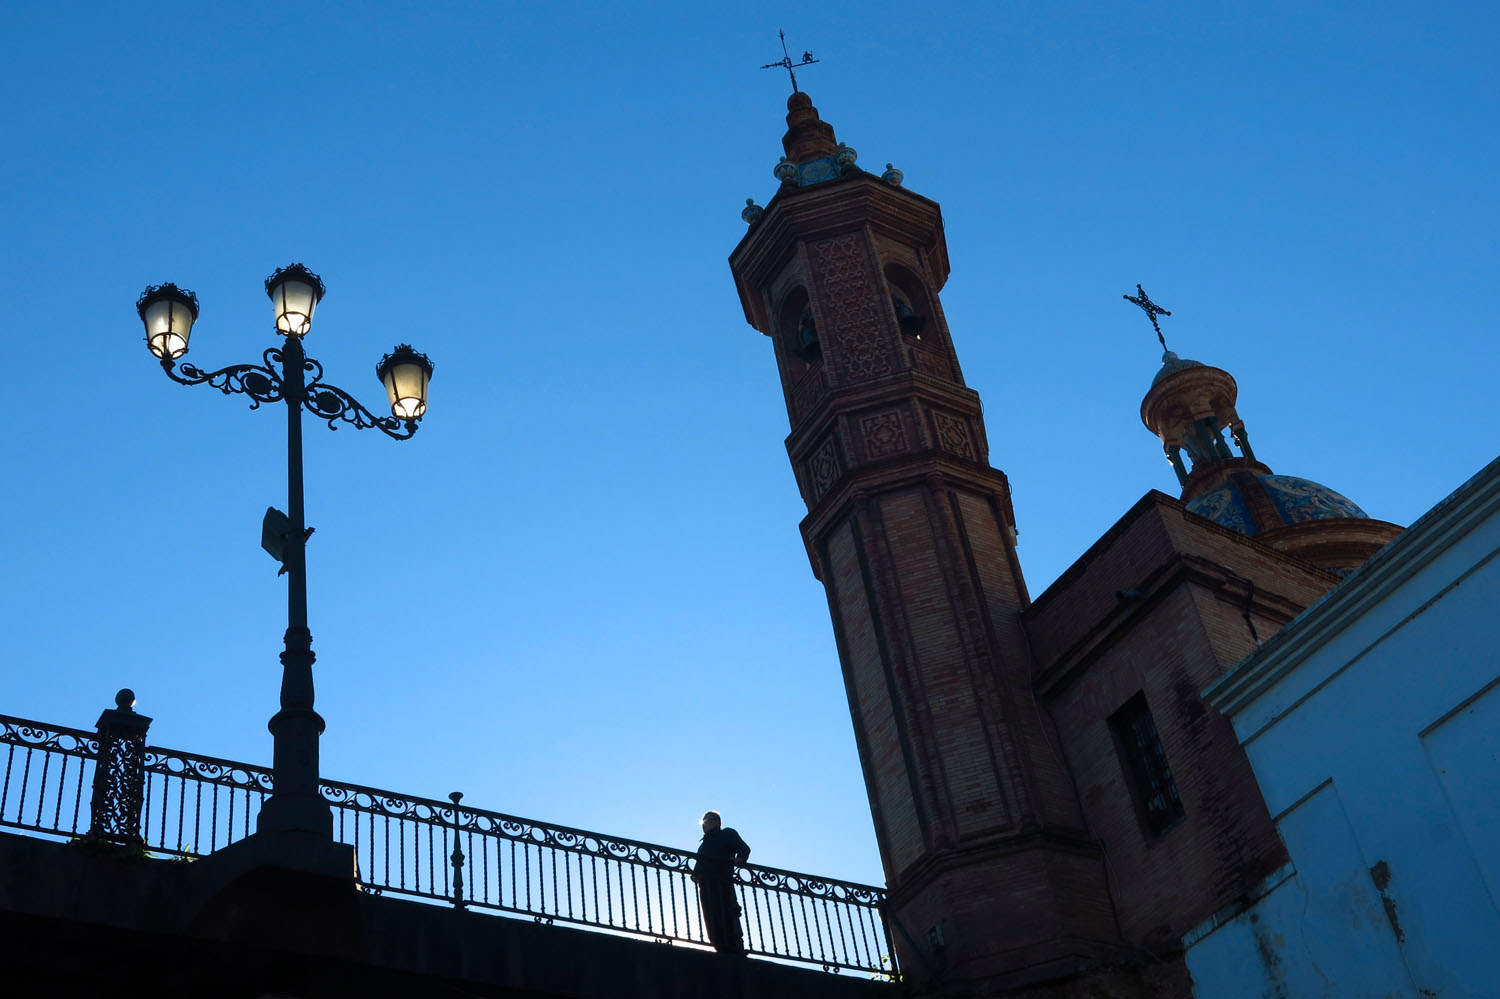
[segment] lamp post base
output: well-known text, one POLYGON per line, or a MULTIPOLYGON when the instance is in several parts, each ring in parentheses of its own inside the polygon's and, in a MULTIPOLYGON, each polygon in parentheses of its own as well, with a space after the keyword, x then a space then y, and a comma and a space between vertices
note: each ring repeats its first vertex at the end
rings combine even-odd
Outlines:
POLYGON ((324 720, 311 708, 285 708, 272 717, 268 726, 273 735, 273 755, 274 791, 262 806, 257 822, 257 831, 266 833, 295 832, 320 836, 326 840, 332 840, 332 815, 330 806, 319 794, 318 738, 324 727, 324 720))
POLYGON ((277 836, 282 835, 300 835, 330 843, 333 839, 333 820, 329 804, 316 795, 283 793, 271 795, 262 806, 256 821, 257 835, 277 836))
POLYGON ((357 857, 353 847, 308 833, 258 831, 199 860, 192 865, 199 896, 205 903, 217 897, 232 885, 258 872, 291 872, 300 876, 312 876, 331 888, 344 884, 351 893, 358 885, 357 857))

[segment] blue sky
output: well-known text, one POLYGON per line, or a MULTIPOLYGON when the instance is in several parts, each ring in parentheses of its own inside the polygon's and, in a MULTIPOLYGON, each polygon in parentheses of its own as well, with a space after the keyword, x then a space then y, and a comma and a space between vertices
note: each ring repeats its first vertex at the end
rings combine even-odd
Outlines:
POLYGON ((1038 594, 1145 491, 1175 484, 1137 410, 1160 356, 1148 323, 1119 297, 1140 282, 1166 308, 1169 345, 1234 373, 1257 454, 1277 471, 1327 482, 1379 518, 1407 524, 1496 454, 1497 14, 1483 4, 862 4, 756 7, 673 4, 8 4, 5 13, 2 299, 14 306, 3 519, 11 570, 1 584, 11 661, 0 712, 88 727, 119 685, 135 687, 158 744, 268 763, 286 591, 258 542, 263 509, 285 504, 283 413, 166 381, 145 349, 132 303, 144 285, 170 280, 196 290, 204 306, 188 360, 206 368, 256 359, 272 341, 263 276, 294 259, 321 273, 330 288, 306 346, 335 383, 378 406, 373 364, 397 342, 411 342, 435 360, 430 414, 413 442, 307 423, 310 600, 326 775, 434 797, 459 788, 474 805, 676 845, 692 845, 702 809, 717 806, 769 864, 876 882, 881 876, 823 594, 798 538, 801 507, 782 443, 788 428, 769 342, 745 324, 727 267, 745 197, 770 198, 788 87, 784 75, 755 68, 780 56, 776 28, 824 61, 799 78, 866 169, 896 163, 910 188, 943 204, 953 273, 942 301, 967 380, 984 398, 993 463, 1011 476, 1029 586, 1038 594))

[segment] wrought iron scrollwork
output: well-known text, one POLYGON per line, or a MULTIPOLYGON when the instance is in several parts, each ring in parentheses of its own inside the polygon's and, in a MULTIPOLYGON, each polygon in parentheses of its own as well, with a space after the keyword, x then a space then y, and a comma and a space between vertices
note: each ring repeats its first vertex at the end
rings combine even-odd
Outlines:
POLYGON ((190 385, 207 384, 227 395, 244 394, 251 398, 250 409, 257 409, 261 404, 282 401, 285 397, 285 382, 275 367, 283 363, 282 353, 274 347, 263 352, 264 365, 241 364, 229 366, 212 372, 206 372, 189 363, 178 365, 173 359, 163 358, 160 363, 167 376, 179 384, 190 385))
POLYGON ((345 390, 324 382, 322 364, 315 359, 304 357, 301 363, 304 386, 299 393, 287 386, 298 382, 285 376, 287 360, 282 350, 274 347, 263 352, 264 365, 238 364, 208 372, 188 363, 177 364, 175 360, 164 358, 160 363, 165 373, 175 382, 185 385, 207 384, 227 395, 242 394, 251 398, 250 409, 257 409, 263 403, 300 400, 302 406, 311 414, 326 421, 330 429, 337 430, 340 421, 360 429, 377 429, 397 440, 406 440, 415 435, 417 420, 400 420, 376 415, 345 390))
MULTIPOLYGON (((317 417, 326 421, 330 429, 337 430, 339 421, 348 423, 359 429, 375 428, 398 440, 409 439, 415 432, 417 424, 413 419, 403 422, 390 417, 376 416, 343 389, 315 380, 307 385, 303 400, 304 408, 317 417)), ((316 376, 321 379, 321 368, 316 376)), ((309 365, 317 363, 310 360, 309 365)))
POLYGON ((97 753, 90 809, 89 839, 96 842, 103 841, 134 849, 143 848, 141 820, 145 782, 143 762, 147 752, 146 737, 151 719, 134 711, 135 696, 132 690, 122 688, 116 696, 116 707, 103 712, 97 725, 97 753))
POLYGON ((144 780, 141 763, 145 753, 143 730, 139 735, 122 733, 106 739, 106 750, 96 764, 89 837, 132 846, 142 841, 140 826, 144 780))
POLYGON ((84 731, 52 726, 47 726, 27 720, 0 715, 0 744, 8 744, 87 758, 97 757, 99 745, 96 735, 84 731))
POLYGON ((187 754, 151 746, 145 753, 141 767, 146 772, 237 789, 268 794, 274 792, 274 779, 271 770, 246 764, 193 754, 187 754))

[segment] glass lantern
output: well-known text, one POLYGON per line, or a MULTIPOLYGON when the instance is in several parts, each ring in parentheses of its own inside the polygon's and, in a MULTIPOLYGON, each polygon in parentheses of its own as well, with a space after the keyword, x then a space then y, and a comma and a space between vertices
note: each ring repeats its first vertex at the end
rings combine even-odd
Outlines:
POLYGON ((375 371, 386 389, 392 412, 396 418, 409 421, 421 418, 426 411, 428 386, 434 368, 427 356, 416 351, 409 345, 402 344, 383 357, 375 371))
POLYGON ((326 290, 321 278, 298 262, 279 269, 266 279, 265 286, 275 311, 277 329, 281 334, 303 337, 309 332, 314 311, 326 290))
POLYGON ((199 314, 199 307, 195 294, 170 283, 147 287, 137 301, 137 311, 146 329, 148 347, 155 356, 164 360, 174 360, 187 352, 192 327, 199 314))

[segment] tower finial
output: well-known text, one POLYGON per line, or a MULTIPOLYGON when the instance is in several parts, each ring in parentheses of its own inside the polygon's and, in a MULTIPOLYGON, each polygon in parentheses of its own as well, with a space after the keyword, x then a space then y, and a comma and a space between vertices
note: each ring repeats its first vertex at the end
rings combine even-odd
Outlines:
POLYGON ((1127 294, 1121 296, 1126 300, 1135 304, 1145 311, 1152 324, 1164 351, 1168 350, 1158 322, 1158 315, 1170 316, 1171 312, 1157 305, 1150 300, 1140 284, 1137 284, 1138 297, 1134 297, 1127 294))
POLYGON ((762 69, 771 68, 785 68, 789 74, 794 94, 799 93, 795 74, 793 70, 794 66, 804 66, 821 62, 814 58, 810 51, 804 51, 800 63, 794 63, 791 58, 786 47, 784 30, 778 30, 784 54, 783 60, 761 66, 762 69))

